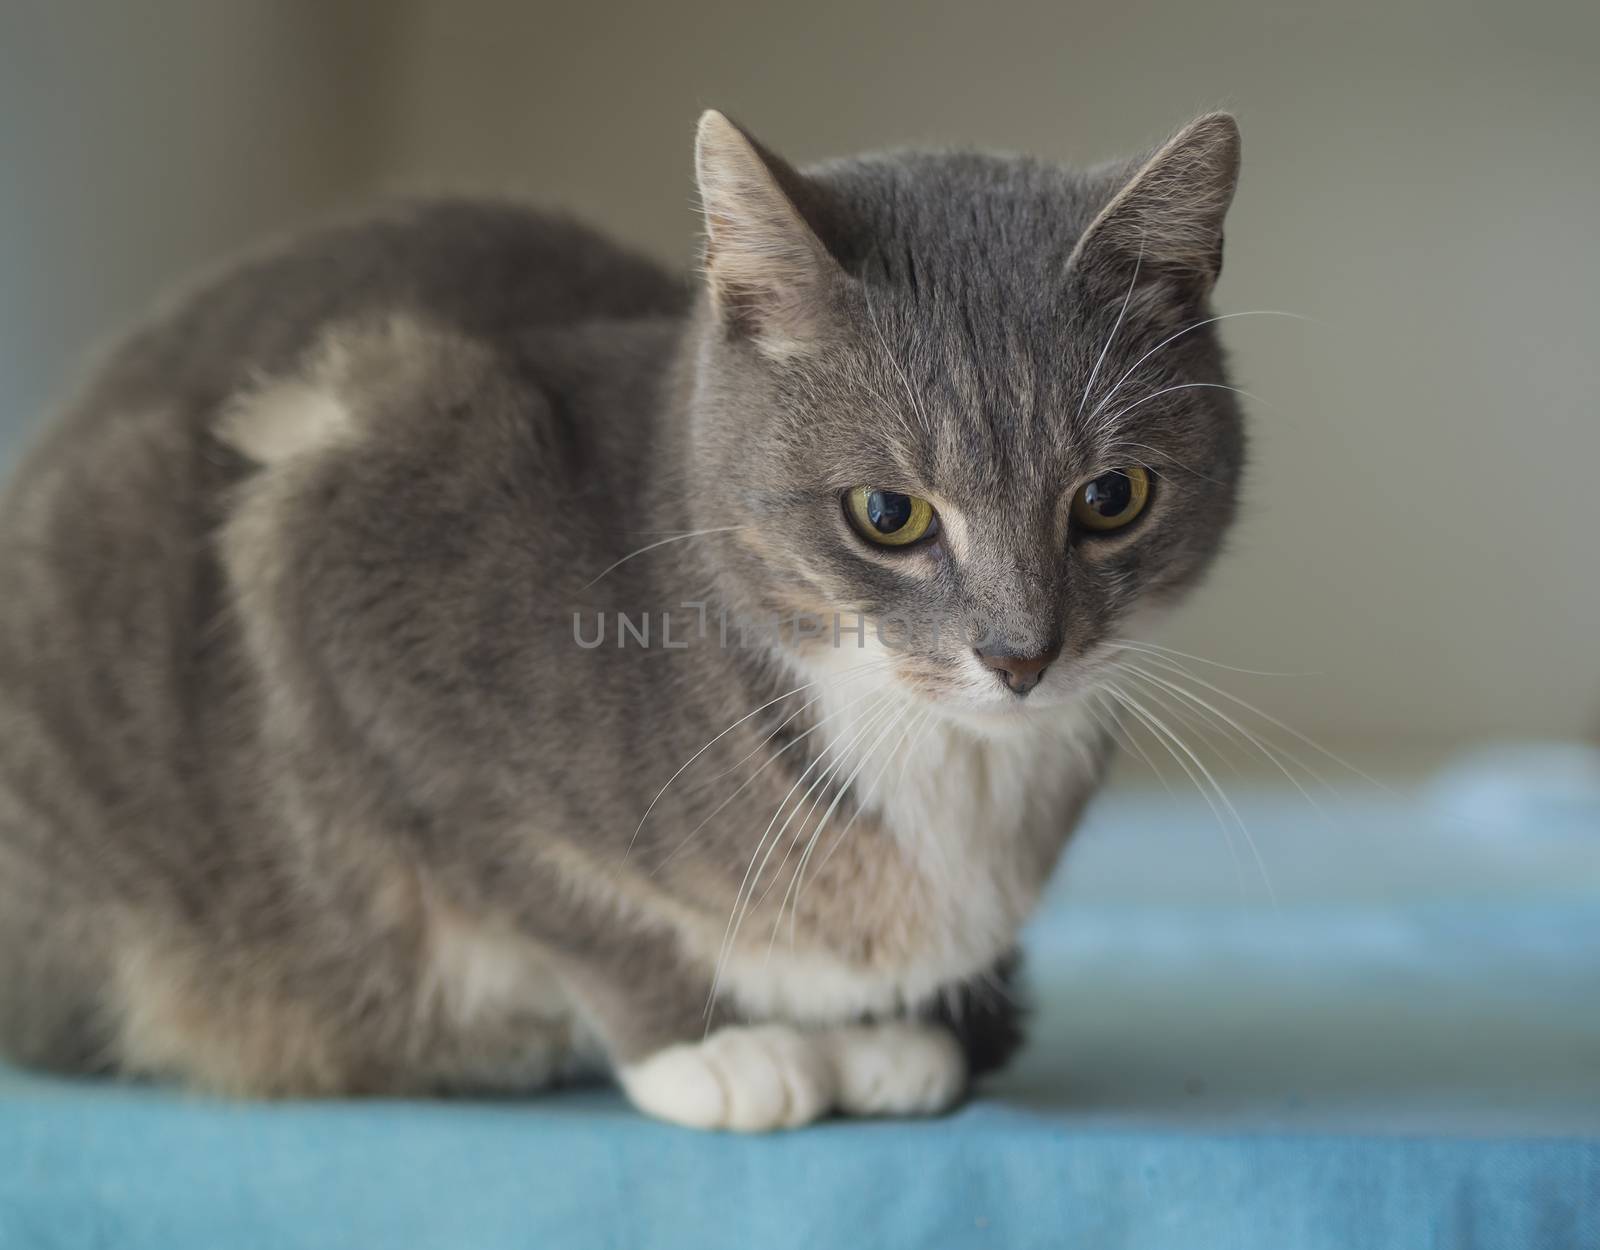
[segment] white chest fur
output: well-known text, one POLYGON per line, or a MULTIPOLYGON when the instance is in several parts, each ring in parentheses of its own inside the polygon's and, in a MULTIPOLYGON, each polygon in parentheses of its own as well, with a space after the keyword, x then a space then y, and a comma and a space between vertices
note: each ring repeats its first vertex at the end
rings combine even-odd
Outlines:
MULTIPOLYGON (((986 722, 957 720, 911 701, 886 671, 840 680, 837 666, 812 675, 823 681, 818 705, 821 769, 852 785, 869 818, 894 841, 917 882, 915 893, 885 905, 916 908, 920 940, 915 951, 891 964, 862 967, 831 955, 818 946, 761 940, 740 944, 722 958, 721 987, 742 1009, 764 1017, 825 1021, 894 1010, 931 998, 939 989, 984 971, 1013 944, 1069 831, 1077 797, 1093 782, 1097 731, 1086 702, 1067 703, 1039 713, 997 716, 986 722)), ((871 909, 877 900, 864 894, 858 905, 871 909)))

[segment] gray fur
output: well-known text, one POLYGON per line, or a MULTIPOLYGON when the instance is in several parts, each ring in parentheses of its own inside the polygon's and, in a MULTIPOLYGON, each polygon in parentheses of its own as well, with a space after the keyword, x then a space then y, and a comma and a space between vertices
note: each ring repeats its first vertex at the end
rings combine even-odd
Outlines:
MULTIPOLYGON (((1203 118, 1158 158, 1080 174, 1013 157, 909 152, 838 161, 801 174, 751 147, 724 228, 775 188, 757 240, 711 233, 703 290, 578 226, 519 206, 458 202, 409 205, 260 254, 173 305, 117 348, 15 473, 0 518, 0 1050, 35 1065, 157 1073, 228 1091, 279 1094, 522 1088, 559 1075, 582 1030, 618 1065, 704 1034, 715 966, 686 934, 723 931, 760 834, 827 739, 796 701, 735 721, 797 686, 800 642, 729 649, 694 634, 692 600, 744 622, 810 609, 963 623, 897 653, 907 691, 925 703, 955 690, 982 634, 1024 651, 1062 643, 1054 674, 1011 718, 1048 720, 1090 683, 1096 655, 1139 606, 1172 601, 1207 569, 1231 520, 1243 438, 1212 326, 1186 332, 1138 366, 1107 410, 1097 405, 1147 351, 1206 316, 1238 150, 1231 120, 1203 118), (576 1008, 576 1023, 512 998, 463 1013, 424 975, 442 928, 459 923, 535 956, 576 1008), (867 547, 844 523, 840 493, 862 483, 928 491, 966 518, 965 542, 898 554, 867 547), (1160 474, 1151 513, 1123 534, 1086 538, 1064 527, 1063 491, 1130 458, 1160 474), (576 646, 572 616, 667 611, 688 647, 576 646), (281 458, 254 421, 271 402, 337 401, 281 458)), ((908 853, 869 806, 842 853, 794 901, 798 945, 895 977, 894 933, 937 932, 949 919, 889 898, 908 853)), ((1105 741, 1087 773, 1040 778, 1023 875, 1042 882, 1088 795, 1105 741)), ((936 995, 908 989, 888 1011, 953 1020, 973 964, 936 995)), ((769 919, 794 870, 787 856, 758 877, 769 919)), ((702 165, 746 160, 725 131, 702 165)), ((866 799, 841 781, 840 824, 866 799)), ((749 1013, 722 994, 715 1020, 749 1013)), ((1007 961, 1005 934, 983 960, 1007 961)))

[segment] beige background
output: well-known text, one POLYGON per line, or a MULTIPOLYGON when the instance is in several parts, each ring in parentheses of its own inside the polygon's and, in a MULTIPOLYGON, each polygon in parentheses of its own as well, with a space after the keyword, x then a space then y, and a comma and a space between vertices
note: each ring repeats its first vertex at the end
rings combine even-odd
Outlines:
POLYGON ((1590 482, 1600 461, 1599 328, 1600 6, 1584 3, 1249 4, 1245 3, 756 5, 711 3, 550 5, 480 0, 428 3, 0 2, 0 456, 14 451, 88 348, 175 278, 243 241, 392 187, 510 189, 569 206, 665 257, 685 260, 693 247, 689 138, 699 108, 721 106, 798 161, 894 143, 984 144, 1085 161, 1137 149, 1203 108, 1232 107, 1245 129, 1246 173, 1233 216, 1219 310, 1287 309, 1317 320, 1238 317, 1227 328, 1240 383, 1259 396, 1248 512, 1224 568, 1163 640, 1227 663, 1307 675, 1220 681, 1323 742, 1380 757, 1489 736, 1580 734, 1600 722, 1600 506, 1590 482))

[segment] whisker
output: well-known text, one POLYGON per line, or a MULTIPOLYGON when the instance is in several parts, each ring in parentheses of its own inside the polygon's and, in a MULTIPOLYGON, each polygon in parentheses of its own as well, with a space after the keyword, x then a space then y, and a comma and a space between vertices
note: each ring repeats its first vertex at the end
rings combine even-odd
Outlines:
MULTIPOLYGON (((1126 677, 1139 683, 1139 688, 1161 702, 1162 707, 1176 717, 1182 726, 1195 732, 1198 736, 1194 741, 1194 746, 1209 746, 1216 756, 1219 763, 1235 776, 1242 779, 1244 775, 1230 753, 1220 749, 1213 740, 1218 725, 1190 706, 1187 701, 1175 702, 1167 698, 1169 692, 1154 684, 1143 671, 1126 664, 1119 667, 1119 671, 1126 677)), ((1236 745, 1233 735, 1225 734, 1222 740, 1230 746, 1236 745)))
POLYGON ((1144 650, 1182 658, 1227 671, 1246 675, 1268 677, 1313 677, 1322 675, 1317 672, 1286 672, 1259 670, 1238 667, 1143 640, 1119 638, 1108 641, 1107 645, 1137 650, 1144 650))
POLYGON ((1223 812, 1201 782, 1199 775, 1174 748, 1169 736, 1150 715, 1146 714, 1118 684, 1106 680, 1105 687, 1151 734, 1156 742, 1173 758, 1211 809, 1233 862, 1240 891, 1244 893, 1243 867, 1223 812))
POLYGON ((1224 320, 1251 316, 1272 315, 1310 322, 1316 319, 1281 310, 1247 310, 1213 316, 1187 326, 1164 339, 1144 354, 1128 369, 1089 415, 1091 420, 1104 408, 1127 380, 1143 363, 1171 343, 1193 331, 1224 320))
MULTIPOLYGON (((823 683, 812 681, 778 695, 732 723, 701 747, 673 773, 651 801, 631 837, 623 857, 625 863, 644 825, 660 800, 678 777, 708 750, 724 737, 755 716, 785 699, 823 683)), ((853 669, 847 676, 857 675, 853 669)))
POLYGON ((928 713, 922 726, 919 730, 916 739, 910 744, 902 761, 900 770, 897 776, 895 785, 896 789, 904 784, 907 769, 911 761, 915 756, 916 750, 927 733, 937 725, 939 719, 937 711, 930 706, 928 713))
MULTIPOLYGON (((806 779, 826 758, 834 743, 829 742, 806 768, 787 792, 753 850, 745 875, 740 884, 720 948, 706 1008, 709 1029, 711 1012, 719 990, 726 961, 732 954, 744 913, 748 910, 747 886, 752 897, 761 872, 770 858, 771 848, 764 857, 761 852, 785 808, 806 779)), ((781 838, 781 830, 778 838, 772 842, 773 848, 781 838)))
MULTIPOLYGON (((817 732, 833 718, 846 712, 875 693, 871 690, 821 718, 774 752, 741 784, 698 823, 652 871, 650 875, 656 875, 681 853, 706 826, 783 755, 811 735, 817 732)), ((734 772, 767 745, 795 718, 824 698, 826 694, 818 694, 809 700, 777 726, 766 738, 736 764, 725 770, 713 782, 734 772)), ((854 672, 822 684, 832 686, 857 677, 889 667, 891 661, 880 661, 864 666, 862 672, 854 672)))
POLYGON ((931 431, 932 427, 925 410, 919 400, 904 368, 891 350, 872 307, 870 294, 871 285, 863 280, 861 288, 864 298, 868 321, 871 326, 885 356, 895 371, 905 391, 913 413, 917 417, 925 431, 931 431))
MULTIPOLYGON (((834 802, 819 823, 798 865, 793 883, 795 887, 794 905, 790 913, 791 919, 790 943, 792 948, 796 939, 795 930, 804 883, 804 873, 825 826, 840 802, 850 792, 857 776, 895 726, 891 720, 836 796, 834 802)), ((928 709, 924 709, 908 719, 898 739, 874 777, 873 788, 866 796, 858 798, 849 823, 853 823, 864 806, 870 803, 876 783, 912 730, 928 713, 928 709)), ((782 910, 780 906, 779 916, 781 921, 782 910)))
POLYGON ((739 726, 768 708, 788 697, 813 687, 816 682, 810 682, 779 695, 763 704, 731 724, 697 750, 690 758, 673 773, 651 801, 631 837, 623 858, 625 862, 634 845, 643 826, 666 791, 679 776, 716 743, 739 726))
POLYGON ((1129 440, 1118 440, 1104 445, 1099 448, 1101 454, 1108 457, 1125 447, 1152 453, 1161 463, 1151 463, 1149 467, 1162 469, 1177 468, 1200 480, 1219 486, 1225 486, 1220 480, 1203 473, 1178 459, 1166 450, 1145 443, 1129 440))
MULTIPOLYGON (((893 666, 893 659, 872 661, 855 667, 844 673, 824 679, 814 684, 820 689, 797 709, 790 713, 743 757, 703 783, 702 788, 708 788, 737 771, 782 732, 789 724, 827 696, 828 692, 860 677, 882 672, 893 666)), ((813 726, 797 736, 803 738, 817 727, 813 726)))
MULTIPOLYGON (((1380 781, 1274 716, 1221 688, 1183 669, 1170 660, 1166 660, 1169 671, 1176 671, 1209 692, 1216 694, 1288 734, 1306 746, 1392 797, 1395 793, 1393 788, 1380 781)), ((1152 656, 1152 662, 1158 662, 1158 658, 1152 656)))
POLYGON ((710 528, 682 533, 649 544, 629 553, 613 563, 580 589, 586 590, 591 588, 611 572, 635 557, 664 546, 691 538, 741 530, 749 526, 737 525, 710 528))
MULTIPOLYGON (((828 822, 849 790, 850 786, 869 760, 871 753, 871 748, 862 757, 843 784, 835 787, 834 798, 809 837, 777 910, 766 956, 769 961, 782 923, 782 917, 811 850, 828 822)), ((877 724, 882 724, 878 738, 874 742, 874 748, 893 727, 893 715, 899 706, 892 700, 887 699, 851 742, 851 747, 863 739, 870 728, 877 724)), ((804 834, 806 826, 820 804, 821 797, 821 792, 803 821, 794 841, 780 863, 774 879, 774 885, 794 848, 804 834)), ((836 777, 848 758, 848 754, 842 751, 839 762, 831 772, 831 776, 836 777)), ((793 923, 790 930, 793 936, 793 923)), ((768 886, 768 894, 772 887, 768 886)), ((795 899, 798 904, 797 893, 795 899)))
POLYGON ((1145 246, 1144 236, 1142 230, 1140 246, 1130 281, 1116 319, 1096 361, 1083 391, 1076 417, 1080 419, 1104 361, 1124 320, 1142 265, 1142 258, 1145 246))
POLYGON ((1318 813, 1326 819, 1326 814, 1318 802, 1285 765, 1279 757, 1281 755, 1303 769, 1313 778, 1333 792, 1333 787, 1314 770, 1292 753, 1265 740, 1224 711, 1173 681, 1165 679, 1134 664, 1128 664, 1124 670, 1136 674, 1147 683, 1151 683, 1180 697, 1200 708, 1225 725, 1272 763, 1318 813))
MULTIPOLYGON (((1149 755, 1122 723, 1118 715, 1114 695, 1105 690, 1100 690, 1095 693, 1105 695, 1109 701, 1103 709, 1114 731, 1112 737, 1119 747, 1137 755, 1157 778, 1169 795, 1174 794, 1164 774, 1155 764, 1149 755)), ((1095 711, 1093 700, 1086 700, 1085 705, 1093 717, 1095 711)), ((1096 724, 1101 723, 1096 715, 1096 724)))
POLYGON ((1220 389, 1240 395, 1262 406, 1271 408, 1267 401, 1241 388, 1224 384, 1204 382, 1189 382, 1169 385, 1139 399, 1105 416, 1095 423, 1094 428, 1096 432, 1112 427, 1125 416, 1145 404, 1175 392, 1191 389, 1220 389))
POLYGON ((1245 838, 1258 867, 1270 901, 1277 908, 1277 900, 1268 869, 1253 838, 1237 809, 1201 759, 1172 729, 1125 691, 1118 689, 1119 696, 1155 732, 1165 735, 1172 745, 1180 750, 1206 780, 1245 838))
MULTIPOLYGON (((892 712, 895 702, 891 696, 884 695, 860 720, 847 739, 842 737, 830 743, 826 749, 833 754, 834 758, 808 789, 785 824, 785 828, 808 798, 812 803, 802 820, 794 838, 774 873, 773 878, 751 910, 760 906, 775 886, 795 846, 821 805, 829 783, 848 761, 851 750, 863 739, 882 718, 892 712)), ((785 830, 780 829, 779 838, 785 830)))
MULTIPOLYGON (((847 741, 830 741, 819 757, 818 762, 830 752, 835 753, 835 758, 811 784, 795 805, 773 838, 755 873, 744 906, 734 927, 732 942, 736 944, 738 931, 743 919, 763 903, 781 877, 781 873, 812 814, 816 811, 829 778, 834 775, 848 757, 849 750, 866 732, 892 701, 887 695, 870 709, 863 726, 847 741), (815 798, 782 860, 774 871, 773 879, 762 893, 759 899, 755 898, 755 890, 766 867, 795 817, 814 793, 815 798)), ((771 955, 773 943, 769 941, 768 959, 771 955)))
MULTIPOLYGON (((836 837, 818 864, 816 870, 819 875, 833 854, 842 843, 863 812, 869 808, 877 790, 877 785, 900 749, 900 744, 912 731, 913 726, 909 726, 871 782, 867 794, 856 805, 850 819, 836 837)), ((915 725, 916 733, 905 753, 895 787, 903 783, 907 767, 922 739, 930 728, 936 723, 936 716, 931 706, 924 709, 915 725)))

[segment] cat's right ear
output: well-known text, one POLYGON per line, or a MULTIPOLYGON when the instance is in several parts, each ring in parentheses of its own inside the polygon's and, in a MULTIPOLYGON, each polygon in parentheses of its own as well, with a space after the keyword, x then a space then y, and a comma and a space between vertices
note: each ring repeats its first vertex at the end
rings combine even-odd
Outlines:
POLYGON ((1240 137, 1236 121, 1226 113, 1211 113, 1192 122, 1149 157, 1131 168, 1117 166, 1104 176, 1117 189, 1077 243, 1068 267, 1135 267, 1152 278, 1162 276, 1201 296, 1208 292, 1219 275, 1222 262, 1223 221, 1236 189, 1240 160, 1240 137))
POLYGON ((706 230, 704 269, 714 308, 729 331, 746 337, 765 354, 778 360, 803 353, 821 336, 832 283, 843 275, 782 184, 797 184, 800 177, 717 111, 708 109, 699 120, 696 145, 696 171, 706 230))

